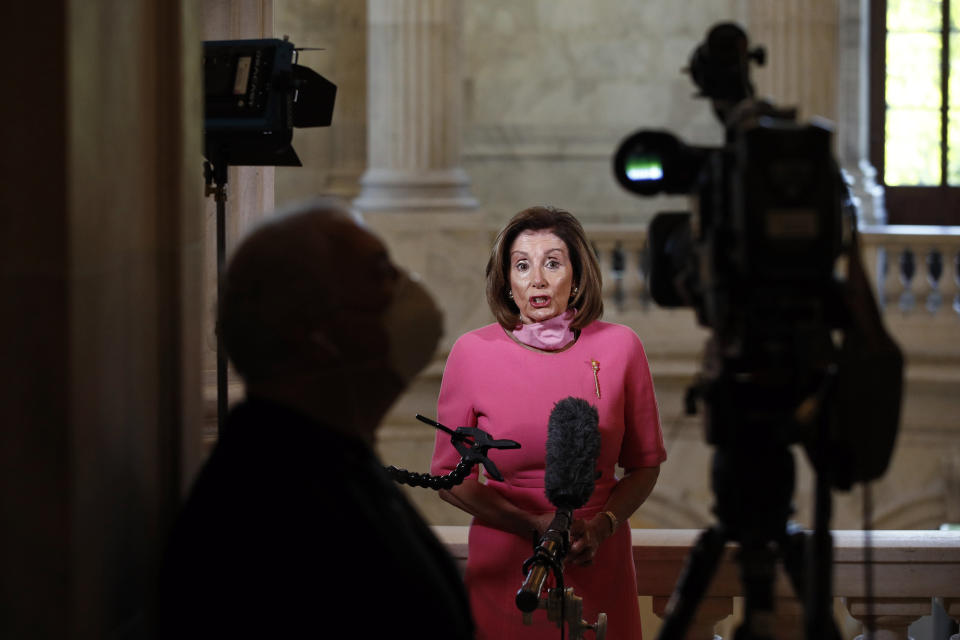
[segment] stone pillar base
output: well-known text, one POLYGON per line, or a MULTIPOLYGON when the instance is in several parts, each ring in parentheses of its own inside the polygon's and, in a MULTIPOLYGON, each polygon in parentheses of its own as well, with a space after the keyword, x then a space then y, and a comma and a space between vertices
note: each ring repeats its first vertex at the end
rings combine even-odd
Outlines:
POLYGON ((477 202, 470 192, 470 180, 462 167, 442 170, 401 170, 372 168, 367 171, 361 180, 362 190, 360 195, 352 204, 362 211, 403 211, 470 210, 477 208, 477 202))
POLYGON ((865 159, 860 159, 855 168, 847 166, 843 167, 848 173, 852 179, 851 190, 852 194, 857 200, 860 226, 866 226, 885 225, 887 221, 887 213, 885 207, 885 199, 884 188, 876 182, 877 170, 865 159))

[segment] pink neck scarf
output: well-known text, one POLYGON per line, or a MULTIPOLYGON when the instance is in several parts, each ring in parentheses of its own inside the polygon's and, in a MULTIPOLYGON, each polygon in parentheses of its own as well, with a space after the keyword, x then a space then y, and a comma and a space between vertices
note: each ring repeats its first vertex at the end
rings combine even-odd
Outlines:
POLYGON ((571 308, 561 314, 540 323, 522 324, 516 329, 512 331, 513 336, 523 344, 539 349, 550 351, 560 350, 574 340, 575 335, 570 326, 576 310, 571 308))

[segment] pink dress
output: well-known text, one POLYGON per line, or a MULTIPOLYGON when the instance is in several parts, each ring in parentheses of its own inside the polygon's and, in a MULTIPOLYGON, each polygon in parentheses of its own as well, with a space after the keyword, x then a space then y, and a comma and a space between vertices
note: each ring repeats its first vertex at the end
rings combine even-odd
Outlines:
MULTIPOLYGON (((497 323, 462 335, 453 346, 445 367, 438 405, 438 420, 448 427, 477 426, 497 438, 510 438, 522 444, 518 450, 492 450, 489 455, 504 477, 503 483, 487 478, 487 483, 515 505, 531 513, 553 513, 555 509, 544 495, 545 448, 548 418, 556 402, 569 396, 584 398, 598 409, 601 449, 597 467, 602 473, 587 504, 575 512, 576 518, 588 518, 602 510, 617 480, 613 474, 616 463, 626 469, 657 466, 666 459, 649 367, 639 338, 629 327, 597 321, 584 328, 576 343, 566 351, 551 353, 535 352, 514 342, 497 323), (591 361, 599 362, 596 379, 591 361)), ((547 621, 543 609, 533 612, 533 626, 524 625, 514 598, 523 581, 522 564, 533 552, 532 540, 491 527, 475 518, 471 524, 465 580, 480 640, 560 638, 558 626, 547 621)), ((624 524, 599 547, 592 566, 565 565, 564 582, 583 598, 585 620, 595 622, 598 612, 608 613, 608 638, 615 640, 641 639, 641 631, 629 526, 624 524)), ((446 434, 438 432, 431 469, 434 474, 449 473, 460 459, 446 434)))

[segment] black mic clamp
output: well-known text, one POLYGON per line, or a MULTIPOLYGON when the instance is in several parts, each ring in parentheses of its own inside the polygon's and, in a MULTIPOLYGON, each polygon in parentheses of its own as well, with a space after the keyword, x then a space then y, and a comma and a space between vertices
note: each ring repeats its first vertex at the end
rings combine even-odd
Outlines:
POLYGON ((413 472, 393 466, 385 467, 387 471, 395 481, 412 486, 436 489, 448 489, 461 483, 470 472, 474 465, 481 464, 489 477, 499 481, 504 480, 502 475, 487 454, 490 449, 515 449, 521 446, 518 442, 507 439, 493 439, 487 432, 475 427, 458 427, 455 431, 438 422, 417 413, 417 419, 450 435, 452 445, 462 457, 455 469, 445 476, 438 476, 413 472))

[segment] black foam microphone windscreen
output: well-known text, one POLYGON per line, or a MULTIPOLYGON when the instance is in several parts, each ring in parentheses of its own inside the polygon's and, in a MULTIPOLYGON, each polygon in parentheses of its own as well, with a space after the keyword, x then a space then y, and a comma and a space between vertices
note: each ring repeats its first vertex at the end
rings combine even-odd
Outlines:
POLYGON ((549 417, 546 445, 545 474, 544 480, 546 497, 558 509, 577 509, 588 501, 594 489, 594 484, 597 476, 596 467, 600 449, 599 419, 597 410, 582 398, 568 397, 557 402, 549 417))

